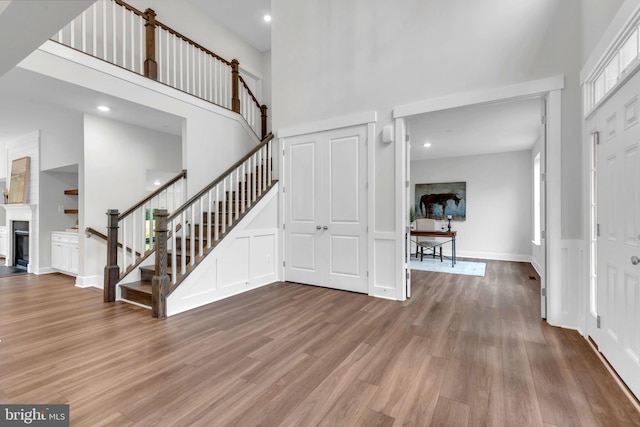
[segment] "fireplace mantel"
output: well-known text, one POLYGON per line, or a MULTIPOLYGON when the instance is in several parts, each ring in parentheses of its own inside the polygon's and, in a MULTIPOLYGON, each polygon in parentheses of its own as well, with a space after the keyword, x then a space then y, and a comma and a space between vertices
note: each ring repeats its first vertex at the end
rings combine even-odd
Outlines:
POLYGON ((6 212, 6 219, 8 228, 11 225, 9 221, 32 221, 37 205, 29 204, 6 204, 1 206, 3 206, 6 212))
POLYGON ((32 273, 37 270, 38 238, 37 215, 37 205, 31 204, 6 204, 2 205, 6 212, 7 240, 7 248, 6 265, 10 266, 14 265, 14 236, 13 221, 25 221, 29 222, 29 252, 30 250, 29 265, 26 267, 28 272, 32 273))

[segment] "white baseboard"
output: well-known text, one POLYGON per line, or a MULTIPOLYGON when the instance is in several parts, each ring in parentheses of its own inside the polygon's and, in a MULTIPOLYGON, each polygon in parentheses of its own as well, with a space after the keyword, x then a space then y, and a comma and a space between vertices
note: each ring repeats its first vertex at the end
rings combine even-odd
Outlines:
POLYGON ((543 271, 542 267, 539 263, 535 257, 531 256, 530 258, 530 262, 533 267, 539 276, 542 277, 542 271, 543 271))
MULTIPOLYGON (((476 259, 497 260, 502 261, 525 262, 531 262, 531 255, 518 254, 496 253, 484 252, 462 251, 457 251, 457 258, 472 258, 476 259)), ((450 253, 446 254, 443 250, 443 255, 451 256, 450 253)))
POLYGON ((102 277, 98 276, 84 276, 86 277, 77 276, 75 286, 77 287, 84 288, 95 287, 93 288, 103 289, 102 277))

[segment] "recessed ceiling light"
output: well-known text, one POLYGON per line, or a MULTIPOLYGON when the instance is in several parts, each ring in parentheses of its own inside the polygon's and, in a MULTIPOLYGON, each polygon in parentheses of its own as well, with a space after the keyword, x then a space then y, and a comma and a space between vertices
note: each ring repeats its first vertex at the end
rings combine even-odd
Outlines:
POLYGON ((431 147, 431 143, 427 142, 428 143, 424 143, 424 147, 427 148, 431 147))
POLYGON ((110 108, 106 106, 101 105, 101 106, 96 107, 99 108, 97 109, 103 112, 107 112, 110 111, 110 108))
POLYGON ((265 22, 270 22, 272 18, 271 17, 269 14, 265 14, 263 18, 265 22))
POLYGON ((156 186, 157 186, 161 185, 161 181, 159 180, 155 180, 153 184, 156 186))

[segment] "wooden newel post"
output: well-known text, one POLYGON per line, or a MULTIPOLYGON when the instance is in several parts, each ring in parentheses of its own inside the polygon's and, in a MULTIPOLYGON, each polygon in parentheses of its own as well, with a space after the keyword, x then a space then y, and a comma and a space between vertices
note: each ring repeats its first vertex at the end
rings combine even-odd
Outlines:
POLYGON ((118 223, 119 213, 117 209, 111 209, 106 212, 108 217, 107 232, 107 264, 104 271, 104 281, 103 288, 104 302, 111 302, 115 301, 116 295, 116 283, 119 281, 120 271, 117 260, 118 256, 118 223))
POLYGON ((157 80, 156 46, 155 38, 156 20, 155 22, 156 13, 151 9, 149 8, 145 10, 144 14, 146 21, 145 25, 146 33, 146 58, 144 62, 144 75, 149 78, 157 80))
POLYGON ((268 108, 265 104, 260 107, 261 111, 261 139, 265 138, 268 132, 267 131, 268 108))
POLYGON ((166 318, 166 298, 168 293, 170 280, 167 271, 167 240, 168 234, 167 221, 168 213, 166 209, 159 209, 154 212, 156 245, 155 258, 155 274, 152 280, 152 317, 157 318, 166 318))
POLYGON ((231 63, 232 69, 232 111, 237 112, 235 113, 240 113, 239 85, 239 62, 237 59, 233 59, 231 63))

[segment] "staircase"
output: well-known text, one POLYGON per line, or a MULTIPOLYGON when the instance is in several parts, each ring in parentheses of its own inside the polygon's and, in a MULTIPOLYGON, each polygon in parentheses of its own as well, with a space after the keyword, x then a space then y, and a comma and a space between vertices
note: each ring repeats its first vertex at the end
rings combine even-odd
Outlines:
MULTIPOLYGON (((161 298, 165 300, 197 266, 233 229, 278 181, 273 179, 271 141, 273 137, 271 133, 263 142, 213 182, 170 215, 165 213, 167 225, 166 252, 164 256, 157 248, 163 244, 157 241, 155 246, 156 266, 138 266, 140 273, 140 280, 120 285, 121 299, 153 309, 153 280, 163 276, 158 260, 162 259, 167 260, 162 269, 166 271, 168 285, 166 293, 161 298)), ((154 239, 161 239, 156 232, 154 239)), ((155 227, 159 227, 157 218, 155 227)))
MULTIPOLYGON (((88 227, 86 232, 107 240, 107 261, 104 271, 104 302, 116 301, 116 287, 120 285, 121 299, 152 308, 154 317, 166 317, 166 299, 185 279, 221 242, 276 183, 272 178, 272 135, 267 132, 268 107, 260 103, 240 74, 240 63, 236 60, 227 60, 161 22, 152 9, 140 11, 121 0, 98 0, 52 37, 52 41, 108 62, 239 114, 261 143, 209 185, 185 202, 187 191, 185 171, 165 186, 123 213, 113 209, 108 211, 107 237, 88 227), (139 270, 140 280, 127 283, 139 270), (155 259, 155 266, 143 265, 155 259)), ((183 288, 176 296, 188 291, 183 288)), ((275 215, 270 214, 275 225, 275 215)))

